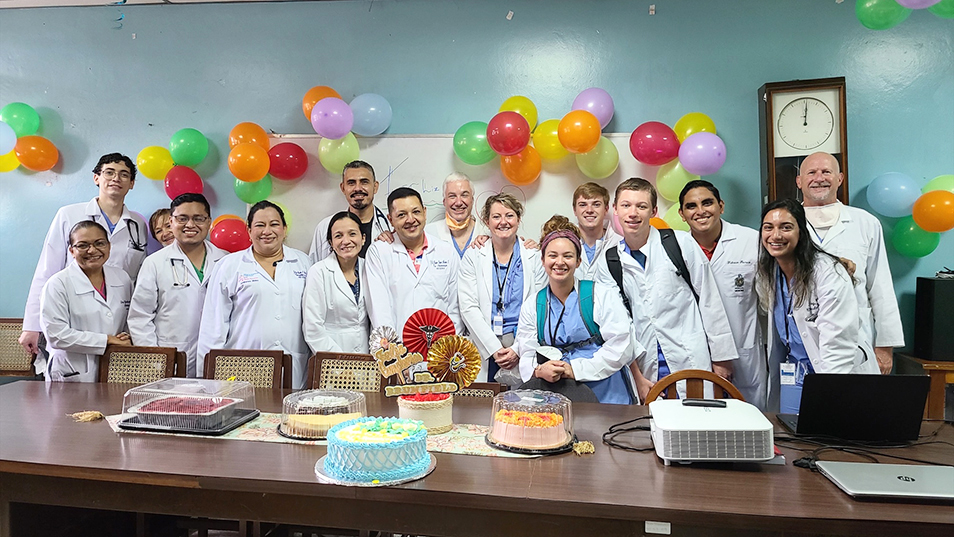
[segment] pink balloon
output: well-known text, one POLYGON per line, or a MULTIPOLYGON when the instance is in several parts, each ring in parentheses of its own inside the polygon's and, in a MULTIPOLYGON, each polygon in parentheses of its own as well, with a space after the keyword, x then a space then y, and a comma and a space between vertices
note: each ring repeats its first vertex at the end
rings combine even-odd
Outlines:
POLYGON ((192 193, 201 194, 203 191, 203 183, 200 176, 191 168, 179 165, 172 168, 167 173, 165 179, 165 190, 170 199, 174 199, 180 195, 186 193, 192 193))
POLYGON ((622 236, 623 232, 619 218, 615 212, 611 212, 611 220, 612 226, 614 230, 618 235, 622 236))
POLYGON ((517 112, 505 111, 497 114, 488 122, 487 133, 487 141, 493 151, 501 155, 508 156, 515 155, 527 147, 531 134, 529 125, 526 119, 517 112))
POLYGON ((671 162, 679 153, 680 145, 674 130, 664 123, 652 121, 641 124, 633 132, 630 139, 630 148, 634 157, 639 161, 646 164, 656 166, 671 162))
POLYGON ((289 142, 284 142, 275 145, 268 152, 270 163, 269 173, 275 178, 282 180, 293 180, 302 176, 307 169, 307 155, 303 149, 297 144, 289 142))
POLYGON ((320 136, 331 139, 340 139, 346 136, 352 129, 354 120, 353 112, 348 103, 339 98, 328 97, 317 102, 312 110, 311 121, 313 128, 320 136))
POLYGON ((898 4, 904 7, 912 9, 924 9, 932 6, 940 2, 940 0, 896 0, 898 4))
POLYGON ((715 134, 707 132, 698 132, 685 139, 678 151, 679 160, 683 168, 689 173, 701 176, 710 175, 717 173, 726 160, 726 148, 723 141, 715 134))
POLYGON ((601 128, 605 128, 612 118, 614 114, 614 103, 612 97, 603 89, 594 87, 584 90, 574 99, 571 110, 583 110, 591 112, 599 121, 601 128))

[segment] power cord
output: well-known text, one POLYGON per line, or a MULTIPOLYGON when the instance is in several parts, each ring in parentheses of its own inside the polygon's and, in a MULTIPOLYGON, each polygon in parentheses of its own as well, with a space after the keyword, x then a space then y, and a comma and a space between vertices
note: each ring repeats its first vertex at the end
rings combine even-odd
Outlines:
POLYGON ((654 446, 644 447, 638 447, 622 443, 616 439, 618 435, 632 432, 643 431, 650 431, 650 427, 646 425, 640 425, 628 426, 643 420, 649 420, 652 416, 646 415, 630 420, 611 425, 607 431, 602 434, 602 442, 607 446, 630 452, 645 452, 654 450, 654 446))

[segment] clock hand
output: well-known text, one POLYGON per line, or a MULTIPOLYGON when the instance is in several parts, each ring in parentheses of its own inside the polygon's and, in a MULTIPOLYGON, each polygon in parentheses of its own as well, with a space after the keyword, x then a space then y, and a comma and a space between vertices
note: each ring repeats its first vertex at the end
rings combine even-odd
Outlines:
POLYGON ((806 99, 804 106, 803 119, 803 126, 807 126, 807 111, 808 107, 807 104, 808 104, 806 99))

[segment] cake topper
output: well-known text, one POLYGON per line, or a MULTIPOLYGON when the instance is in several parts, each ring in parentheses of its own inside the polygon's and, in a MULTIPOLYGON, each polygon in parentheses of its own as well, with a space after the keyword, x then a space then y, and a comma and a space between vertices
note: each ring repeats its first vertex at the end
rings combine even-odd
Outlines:
MULTIPOLYGON (((414 351, 404 344, 390 339, 387 335, 396 333, 389 327, 379 327, 372 330, 371 341, 372 354, 383 377, 394 379, 397 385, 385 386, 385 395, 390 396, 435 393, 452 393, 470 385, 477 378, 481 365, 481 359, 476 345, 467 338, 452 334, 439 337, 428 344, 423 326, 419 331, 421 340, 425 342, 424 352, 428 353, 427 361, 421 352, 414 351)), ((439 335, 443 329, 439 329, 433 336, 439 335)), ((439 313, 447 316, 438 310, 431 310, 439 313)), ((406 325, 405 334, 409 333, 406 325)))
POLYGON ((425 355, 433 344, 442 337, 456 334, 454 323, 447 314, 440 310, 433 308, 424 308, 416 312, 409 317, 403 328, 403 344, 412 352, 416 352, 425 355))

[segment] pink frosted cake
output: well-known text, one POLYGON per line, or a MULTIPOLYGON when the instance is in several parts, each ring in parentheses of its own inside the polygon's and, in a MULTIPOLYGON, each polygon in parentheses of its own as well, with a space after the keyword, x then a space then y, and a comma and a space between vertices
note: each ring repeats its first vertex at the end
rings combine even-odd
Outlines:
POLYGON ((536 390, 515 390, 502 393, 495 397, 491 429, 488 438, 492 443, 505 447, 533 450, 549 450, 566 446, 573 439, 570 405, 569 400, 558 394, 536 390))

